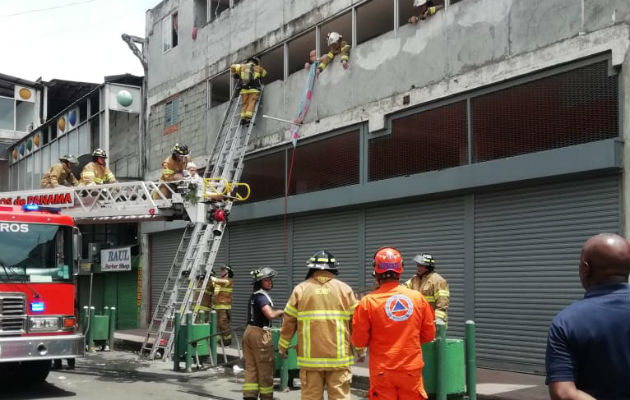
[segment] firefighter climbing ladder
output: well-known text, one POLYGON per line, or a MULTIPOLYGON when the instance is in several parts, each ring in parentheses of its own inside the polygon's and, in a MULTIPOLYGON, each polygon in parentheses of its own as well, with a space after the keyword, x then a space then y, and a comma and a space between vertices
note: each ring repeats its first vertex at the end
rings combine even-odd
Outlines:
MULTIPOLYGON (((209 165, 204 176, 204 210, 207 220, 190 225, 186 228, 165 283, 141 349, 141 355, 153 360, 160 351, 164 360, 169 356, 173 345, 176 313, 183 315, 190 311, 195 321, 203 297, 203 293, 211 276, 212 269, 220 246, 227 217, 235 200, 241 200, 249 197, 249 186, 238 182, 242 172, 245 153, 254 124, 240 125, 240 96, 236 95, 230 102, 217 138, 209 165)), ((256 104, 252 119, 254 122, 258 111, 260 100, 256 104)))

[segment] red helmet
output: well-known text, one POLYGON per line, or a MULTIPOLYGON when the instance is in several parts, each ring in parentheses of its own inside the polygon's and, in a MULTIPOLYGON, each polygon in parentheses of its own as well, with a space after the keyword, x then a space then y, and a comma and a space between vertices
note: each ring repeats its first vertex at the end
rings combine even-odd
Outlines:
POLYGON ((374 258, 374 272, 377 274, 381 274, 390 271, 392 271, 398 274, 402 274, 403 270, 403 261, 402 256, 398 250, 394 248, 390 247, 383 247, 376 251, 374 258))

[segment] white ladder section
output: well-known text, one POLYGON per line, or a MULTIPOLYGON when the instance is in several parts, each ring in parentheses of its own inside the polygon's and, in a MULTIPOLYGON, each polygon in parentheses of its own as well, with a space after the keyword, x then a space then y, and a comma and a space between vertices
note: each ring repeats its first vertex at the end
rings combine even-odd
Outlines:
POLYGON ((211 159, 204 175, 204 194, 211 186, 213 194, 223 194, 205 202, 205 213, 207 221, 191 224, 187 227, 168 275, 141 349, 141 355, 154 360, 159 353, 164 361, 171 355, 175 334, 175 313, 180 313, 184 324, 185 314, 191 311, 194 322, 203 299, 203 293, 210 279, 216 257, 220 247, 227 220, 214 218, 215 211, 221 210, 228 216, 236 197, 231 192, 242 173, 245 154, 260 104, 260 97, 256 104, 251 123, 247 125, 240 125, 240 96, 236 95, 231 101, 226 113, 213 150, 211 159))
POLYGON ((164 196, 159 189, 161 183, 149 181, 132 181, 101 185, 67 187, 61 186, 55 188, 5 192, 0 193, 0 205, 14 205, 37 204, 43 207, 59 208, 62 213, 73 217, 77 223, 131 221, 137 221, 157 219, 185 219, 186 209, 192 206, 185 198, 187 182, 181 181, 181 190, 176 190, 170 185, 163 185, 170 191, 170 196, 164 196))

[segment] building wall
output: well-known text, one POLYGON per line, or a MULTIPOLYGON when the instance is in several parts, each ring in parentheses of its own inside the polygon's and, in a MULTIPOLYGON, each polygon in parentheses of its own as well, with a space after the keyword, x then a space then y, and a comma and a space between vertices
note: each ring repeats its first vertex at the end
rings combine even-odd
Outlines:
POLYGON ((109 148, 109 166, 118 179, 123 178, 137 178, 142 177, 139 168, 139 154, 138 139, 139 115, 135 113, 131 113, 111 111, 109 129, 110 129, 109 148))
MULTIPOLYGON (((456 4, 419 25, 405 25, 353 48, 348 72, 334 65, 321 75, 316 84, 312 105, 300 135, 306 137, 359 122, 370 121, 370 131, 382 130, 385 115, 398 110, 429 102, 534 71, 601 52, 612 51, 614 60, 621 63, 627 49, 630 6, 622 0, 607 2, 606 6, 597 1, 556 0, 549 2, 522 2, 511 0, 467 0, 456 4), (409 104, 403 104, 403 95, 409 95, 409 104)), ((190 95, 193 102, 197 91, 204 87, 204 80, 228 68, 230 64, 280 43, 299 32, 352 5, 346 1, 327 2, 307 11, 290 2, 266 2, 263 8, 258 1, 242 2, 201 29, 195 42, 188 33, 192 27, 191 1, 181 1, 179 8, 180 37, 178 46, 163 54, 161 50, 161 24, 156 21, 176 7, 175 2, 165 2, 152 13, 153 26, 149 30, 149 78, 148 85, 151 129, 151 152, 160 151, 165 157, 174 138, 159 133, 161 101, 179 92, 185 100, 190 95), (268 18, 267 12, 284 18, 268 18), (226 36, 218 36, 219 32, 232 32, 226 36)), ((287 119, 295 118, 306 76, 306 71, 300 71, 266 86, 262 108, 263 113, 287 119)), ((260 119, 251 142, 251 150, 266 148, 289 141, 286 124, 260 119)), ((209 141, 213 141, 224 112, 223 107, 209 109, 207 117, 209 141)), ((203 123, 206 117, 193 110, 184 110, 180 119, 203 123)), ((183 131, 176 140, 194 142, 197 132, 183 131)))

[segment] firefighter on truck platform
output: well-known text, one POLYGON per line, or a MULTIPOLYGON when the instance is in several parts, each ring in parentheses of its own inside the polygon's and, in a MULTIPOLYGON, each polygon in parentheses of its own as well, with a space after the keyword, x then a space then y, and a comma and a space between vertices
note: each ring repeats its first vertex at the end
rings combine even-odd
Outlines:
POLYGON ((450 299, 449 287, 446 280, 434 270, 435 266, 435 261, 430 254, 422 253, 415 256, 413 260, 417 263, 417 273, 404 284, 409 288, 420 292, 430 305, 434 311, 436 321, 441 319, 446 325, 447 319, 447 310, 449 305, 450 299))

